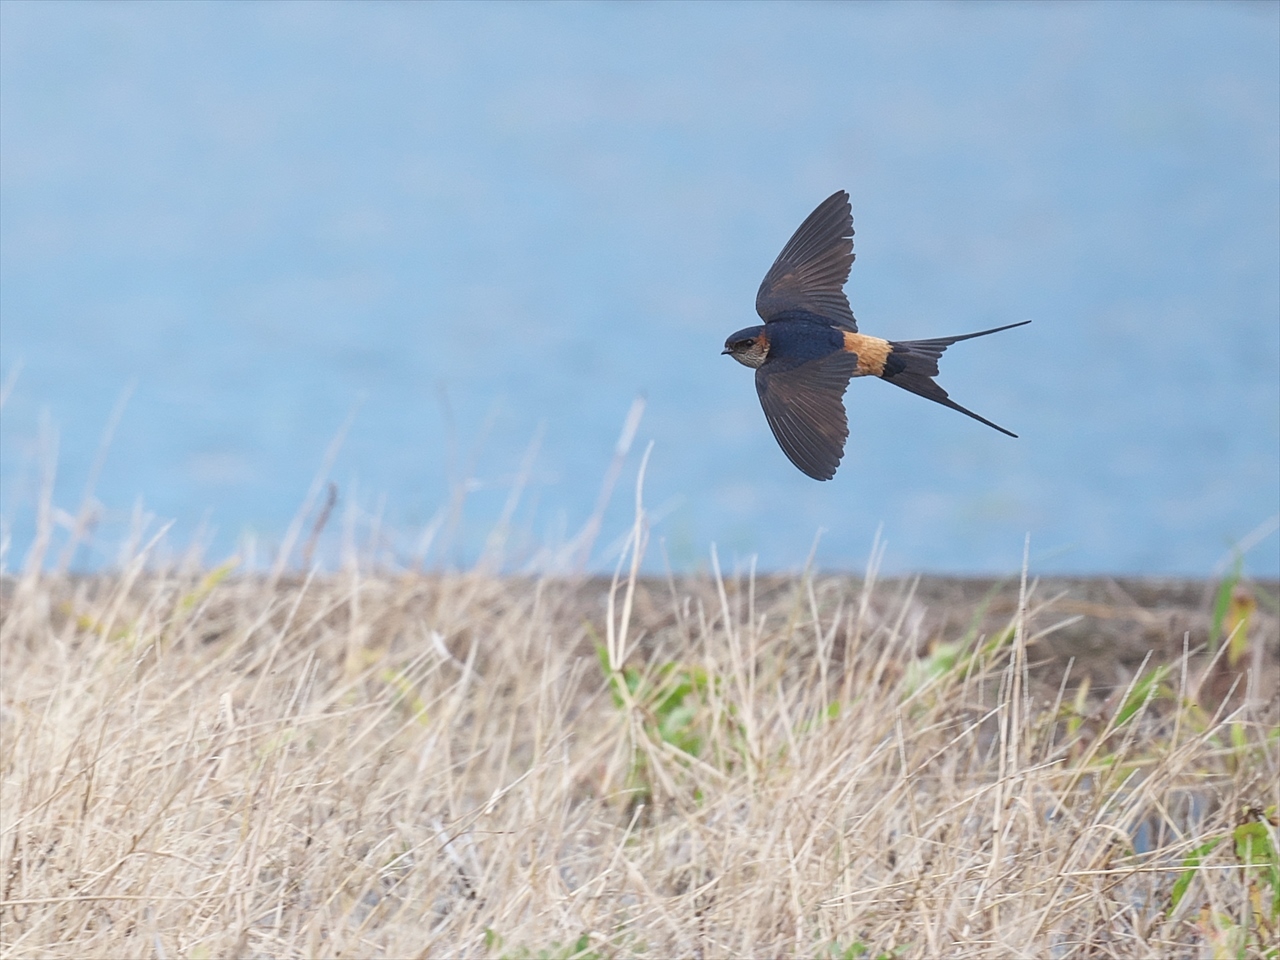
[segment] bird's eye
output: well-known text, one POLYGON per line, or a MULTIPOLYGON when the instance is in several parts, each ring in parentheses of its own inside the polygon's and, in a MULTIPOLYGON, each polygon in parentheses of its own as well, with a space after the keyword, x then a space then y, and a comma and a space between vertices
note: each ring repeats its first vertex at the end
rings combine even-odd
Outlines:
POLYGON ((737 347, 741 349, 748 349, 754 345, 754 339, 746 339, 738 342, 737 347))

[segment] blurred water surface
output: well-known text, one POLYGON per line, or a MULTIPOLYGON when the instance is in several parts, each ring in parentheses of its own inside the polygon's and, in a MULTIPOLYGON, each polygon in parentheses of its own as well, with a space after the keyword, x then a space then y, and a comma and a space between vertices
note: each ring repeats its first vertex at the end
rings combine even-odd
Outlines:
MULTIPOLYGON (((623 419, 637 394, 648 404, 592 562, 626 526, 639 451, 653 441, 646 493, 670 564, 697 568, 715 541, 725 562, 797 568, 823 527, 816 558, 826 567, 861 567, 881 525, 889 568, 981 573, 1017 568, 1026 531, 1038 571, 1203 574, 1280 507, 1280 5, 1268 4, 45 4, 0 4, 0 372, 13 387, 0 420, 0 496, 11 569, 30 546, 42 465, 57 427, 57 503, 74 510, 114 404, 133 385, 95 489, 105 511, 98 543, 76 562, 100 565, 138 498, 183 538, 207 521, 215 555, 230 552, 244 533, 279 539, 345 418, 356 412, 332 472, 344 505, 359 504, 397 532, 422 530, 462 484, 472 491, 461 523, 435 562, 469 562, 502 512, 532 439, 541 437, 512 517, 511 565, 579 528, 592 512, 623 419), (819 485, 797 472, 773 444, 747 371, 718 353, 725 334, 753 322, 754 289, 781 245, 813 206, 839 187, 852 193, 858 258, 847 291, 865 332, 901 339, 960 333, 1029 318, 1033 326, 952 348, 941 379, 959 401, 1022 435, 1017 441, 878 381, 852 383, 850 449, 835 481, 819 485)), ((1275 576, 1280 560, 1274 534, 1249 554, 1249 570, 1275 576)))

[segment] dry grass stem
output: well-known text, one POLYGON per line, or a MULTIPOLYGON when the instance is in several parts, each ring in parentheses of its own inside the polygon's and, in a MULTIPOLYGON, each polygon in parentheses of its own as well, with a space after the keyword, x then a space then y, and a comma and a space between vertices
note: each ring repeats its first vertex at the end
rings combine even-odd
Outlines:
POLYGON ((627 556, 613 581, 376 573, 350 563, 344 573, 298 578, 159 569, 140 552, 116 574, 80 578, 35 572, 4 580, 0 627, 2 788, 0 941, 6 957, 1062 957, 1275 956, 1280 867, 1275 861, 1280 757, 1275 697, 1276 617, 1260 606, 1247 626, 1260 653, 1230 666, 1221 649, 1182 639, 1121 682, 1051 651, 1054 629, 1089 611, 1027 579, 994 592, 968 625, 940 625, 913 582, 839 578, 704 577, 655 582, 638 576, 647 530, 639 509, 627 556))

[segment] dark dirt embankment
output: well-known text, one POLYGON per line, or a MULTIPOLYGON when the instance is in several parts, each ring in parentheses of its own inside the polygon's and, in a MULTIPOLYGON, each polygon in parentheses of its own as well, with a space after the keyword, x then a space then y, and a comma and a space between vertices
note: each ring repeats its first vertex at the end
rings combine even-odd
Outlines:
MULTIPOLYGON (((1280 694, 1280 580, 1243 581, 1231 591, 1235 603, 1219 619, 1217 635, 1213 635, 1220 582, 1202 579, 1122 577, 1050 577, 1029 581, 1026 632, 1033 675, 1056 688, 1069 666, 1069 687, 1087 675, 1093 692, 1102 698, 1125 689, 1146 660, 1150 667, 1177 663, 1185 650, 1189 655, 1188 682, 1204 700, 1219 704, 1235 683, 1241 696, 1251 675, 1253 699, 1275 701, 1280 694), (1247 653, 1229 669, 1224 655, 1205 673, 1232 624, 1247 612, 1247 653)), ((875 626, 889 626, 904 635, 904 649, 923 656, 936 644, 993 636, 1008 627, 1018 613, 1020 584, 1017 579, 928 576, 880 579, 864 596, 864 580, 847 576, 816 576, 812 582, 812 601, 808 585, 794 577, 764 576, 751 583, 744 580, 726 581, 726 600, 738 614, 753 599, 757 616, 809 620, 816 609, 820 621, 830 623, 838 613, 846 622, 833 638, 835 659, 852 636, 872 637, 875 626)), ((676 606, 691 598, 713 612, 720 605, 715 581, 705 577, 682 577, 670 582, 655 578, 639 582, 635 610, 647 644, 677 626, 676 606)), ((608 580, 594 580, 578 587, 584 604, 601 603, 609 588, 608 580)), ((804 649, 804 636, 797 637, 799 649, 804 649)))

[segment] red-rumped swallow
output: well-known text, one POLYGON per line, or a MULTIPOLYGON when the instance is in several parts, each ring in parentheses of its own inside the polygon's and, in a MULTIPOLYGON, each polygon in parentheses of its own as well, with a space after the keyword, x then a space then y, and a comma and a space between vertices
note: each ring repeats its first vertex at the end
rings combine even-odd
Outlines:
POLYGON ((854 260, 852 214, 847 192, 839 191, 820 204, 795 232, 766 275, 757 293, 756 309, 765 324, 739 330, 727 339, 723 353, 756 370, 757 391, 771 430, 785 454, 800 471, 817 480, 832 479, 841 460, 848 432, 843 396, 851 377, 875 376, 962 413, 1009 436, 1017 435, 952 401, 936 380, 940 355, 954 343, 1025 325, 1024 321, 971 334, 926 340, 896 342, 860 334, 843 289, 854 260))

